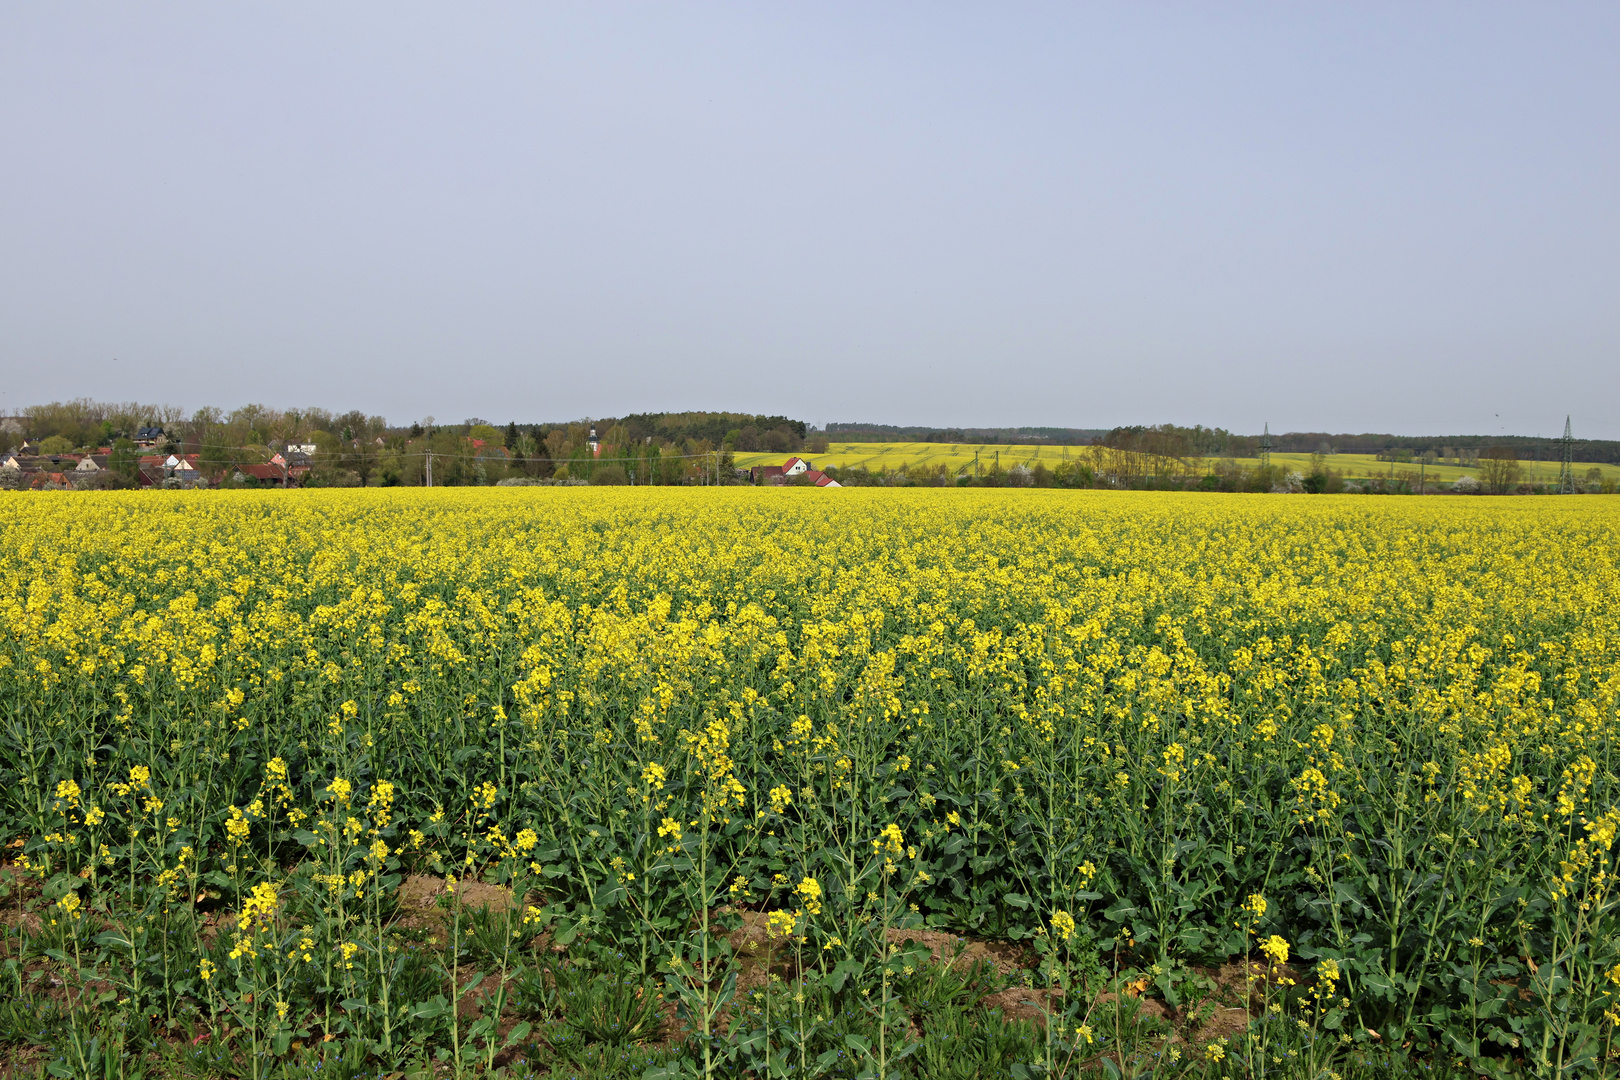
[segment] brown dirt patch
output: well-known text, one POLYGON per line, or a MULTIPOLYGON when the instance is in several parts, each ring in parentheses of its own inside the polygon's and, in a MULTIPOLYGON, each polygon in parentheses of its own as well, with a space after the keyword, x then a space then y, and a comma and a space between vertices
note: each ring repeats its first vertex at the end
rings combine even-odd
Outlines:
MULTIPOLYGON (((474 880, 462 880, 457 883, 455 891, 459 903, 465 908, 511 907, 514 903, 511 890, 506 887, 488 884, 474 880)), ((399 886, 398 895, 402 905, 414 908, 436 908, 439 900, 445 891, 445 879, 424 875, 410 875, 399 886)))
MULTIPOLYGON (((447 911, 439 906, 447 885, 443 878, 427 875, 409 875, 396 890, 401 907, 396 924, 404 929, 442 932, 447 911)), ((501 909, 515 906, 515 900, 510 889, 473 880, 461 880, 455 886, 456 900, 463 909, 501 909)))
POLYGON ((1008 978, 1017 972, 1029 969, 1034 963, 1034 956, 1027 948, 1013 943, 976 940, 941 931, 906 929, 891 929, 886 932, 887 940, 893 944, 902 945, 909 941, 927 947, 936 962, 970 966, 981 960, 988 961, 1002 978, 1008 978))
POLYGON ((780 938, 772 939, 767 930, 768 912, 744 910, 737 913, 743 924, 729 934, 727 940, 734 952, 739 966, 738 979, 738 991, 752 990, 766 984, 772 971, 784 978, 792 978, 793 945, 790 940, 780 938))
POLYGON ((979 1003, 984 1009, 999 1009, 1007 1020, 1028 1020, 1044 1025, 1047 1016, 1061 1007, 1062 991, 1014 986, 985 996, 979 1003))

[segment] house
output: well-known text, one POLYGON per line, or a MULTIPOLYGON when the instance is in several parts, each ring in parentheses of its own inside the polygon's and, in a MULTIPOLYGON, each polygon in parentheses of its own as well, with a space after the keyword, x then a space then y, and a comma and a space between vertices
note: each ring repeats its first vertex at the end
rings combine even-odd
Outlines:
POLYGON ((842 487, 839 483, 826 475, 823 471, 811 469, 801 475, 804 480, 818 487, 842 487))
POLYGON ((173 480, 185 488, 207 483, 197 467, 198 454, 172 455, 143 455, 139 460, 139 478, 142 486, 163 486, 166 481, 173 480))
POLYGON ((821 487, 837 487, 842 486, 821 471, 814 469, 809 461, 796 457, 789 457, 782 466, 754 466, 750 471, 751 480, 756 484, 782 485, 791 482, 803 483, 821 487))
POLYGON ((138 428, 133 441, 140 447, 151 447, 164 440, 167 435, 161 426, 154 425, 138 428))
MULTIPOLYGON (((291 449, 285 456, 280 453, 273 455, 268 465, 253 467, 260 470, 275 469, 274 482, 285 487, 294 487, 299 486, 312 469, 308 456, 291 449)), ((251 475, 264 482, 265 474, 243 470, 247 475, 251 475)))
POLYGON ((248 479, 256 480, 262 486, 285 486, 287 479, 287 471, 280 462, 280 454, 268 464, 246 464, 237 466, 234 475, 239 482, 248 479))
POLYGON ((108 468, 110 455, 99 454, 86 454, 79 461, 73 472, 82 474, 102 471, 108 468))
POLYGON ((288 444, 284 451, 273 455, 271 459, 271 464, 284 465, 290 470, 302 470, 306 472, 312 467, 311 454, 315 453, 312 446, 307 454, 299 444, 288 444))

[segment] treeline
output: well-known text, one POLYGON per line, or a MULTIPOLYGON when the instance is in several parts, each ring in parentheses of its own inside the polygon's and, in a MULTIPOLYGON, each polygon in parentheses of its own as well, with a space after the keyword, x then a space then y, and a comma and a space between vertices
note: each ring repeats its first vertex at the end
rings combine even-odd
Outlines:
POLYGON ((1106 434, 1105 429, 1087 429, 1056 427, 954 427, 902 426, 862 423, 829 423, 818 432, 829 439, 844 442, 911 442, 1000 444, 1005 445, 1089 445, 1106 434))
POLYGON ((619 420, 606 420, 601 423, 622 427, 631 440, 655 439, 667 443, 706 442, 712 446, 725 445, 737 452, 776 452, 789 453, 803 448, 807 434, 807 423, 782 416, 766 416, 721 412, 684 412, 678 413, 634 414, 619 420))
POLYGON ((252 469, 281 457, 304 486, 443 486, 513 483, 683 484, 733 481, 733 453, 796 452, 824 449, 825 444, 808 436, 806 422, 783 416, 719 412, 636 414, 620 418, 497 426, 478 418, 442 425, 430 417, 403 427, 355 409, 341 414, 319 408, 281 410, 254 403, 229 411, 211 407, 188 411, 173 406, 79 400, 30 407, 18 416, 0 419, 0 450, 48 456, 108 453, 110 481, 121 475, 133 485, 140 454, 179 455, 195 459, 197 469, 211 483, 244 487, 276 482, 253 478, 252 469))
POLYGON ((265 444, 276 441, 307 443, 316 432, 333 433, 348 439, 374 437, 390 429, 385 418, 354 410, 339 414, 319 407, 281 410, 251 403, 229 412, 212 406, 189 411, 172 405, 100 402, 85 398, 28 407, 20 415, 0 420, 0 451, 11 451, 26 442, 60 448, 61 452, 87 451, 110 446, 122 439, 133 439, 141 429, 161 427, 166 435, 160 448, 172 453, 205 445, 265 444))
POLYGON ((1184 427, 1172 424, 1150 426, 1136 425, 1114 427, 1094 442, 1098 445, 1157 457, 1184 458, 1218 456, 1239 457, 1253 457, 1259 451, 1260 437, 1237 436, 1222 428, 1184 427))
POLYGON ((562 423, 509 423, 503 428, 475 419, 454 426, 420 422, 368 439, 333 438, 329 433, 316 433, 317 450, 306 486, 462 486, 544 484, 651 485, 712 484, 735 482, 734 453, 778 449, 785 453, 805 450, 804 424, 781 417, 689 413, 634 416, 562 423))
MULTIPOLYGON (((1512 449, 1521 460, 1548 461, 1561 460, 1562 439, 1534 436, 1491 435, 1399 436, 1384 434, 1331 434, 1315 432, 1291 432, 1272 436, 1274 451, 1302 453, 1321 452, 1377 455, 1383 460, 1413 460, 1428 452, 1442 458, 1455 457, 1458 450, 1477 456, 1480 451, 1496 445, 1512 449)), ((1620 440, 1572 439, 1572 458, 1578 462, 1620 463, 1620 440)))
MULTIPOLYGON (((1510 451, 1518 460, 1560 461, 1563 450, 1561 440, 1519 436, 1401 436, 1370 434, 1332 434, 1320 432, 1288 432, 1269 436, 1272 452, 1314 454, 1364 454, 1395 463, 1421 462, 1472 465, 1481 457, 1496 451, 1510 451)), ((1101 445, 1180 457, 1224 456, 1252 459, 1260 454, 1264 435, 1237 435, 1221 428, 1183 427, 1171 423, 1151 426, 1136 425, 1116 427, 1096 441, 1101 445)), ((1603 440, 1572 440, 1572 460, 1590 463, 1620 463, 1620 442, 1603 440)))

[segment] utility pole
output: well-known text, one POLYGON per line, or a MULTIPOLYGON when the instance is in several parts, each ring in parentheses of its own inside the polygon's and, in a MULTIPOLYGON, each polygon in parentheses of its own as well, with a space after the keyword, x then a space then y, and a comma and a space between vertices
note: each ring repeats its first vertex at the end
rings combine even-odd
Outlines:
POLYGON ((1576 491, 1573 469, 1572 452, 1573 444, 1570 418, 1566 414, 1566 423, 1561 443, 1561 461, 1559 483, 1559 494, 1572 494, 1576 491))
POLYGON ((425 486, 429 488, 433 487, 432 455, 431 450, 426 451, 425 464, 426 475, 425 480, 425 486))

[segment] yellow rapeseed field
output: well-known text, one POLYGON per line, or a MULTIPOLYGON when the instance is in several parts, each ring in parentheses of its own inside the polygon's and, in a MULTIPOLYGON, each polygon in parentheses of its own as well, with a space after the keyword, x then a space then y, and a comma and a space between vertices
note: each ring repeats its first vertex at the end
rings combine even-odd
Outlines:
POLYGON ((1620 710, 1620 500, 1604 497, 1451 500, 936 489, 525 489, 0 495, 0 795, 18 915, 5 962, 16 1020, 72 1070, 176 1028, 255 1076, 319 1059, 488 1070, 534 1059, 614 1076, 609 1050, 638 1075, 959 1075, 1026 1064, 1032 1075, 1067 1075, 1107 1053, 1209 1076, 1338 1069, 1377 1049, 1482 1071, 1612 1069, 1620 976, 1613 740, 1620 710), (1035 1025, 976 1008, 1002 972, 937 964, 912 938, 928 929, 1022 944, 1043 1016, 1035 1025), (1251 958, 1250 1030, 1202 1033, 1217 966, 1251 958), (1150 1030, 1109 986, 1164 1000, 1180 1026, 1150 1030), (775 966, 751 982, 745 939, 763 943, 775 966), (432 912, 400 899, 406 876, 439 899, 432 912))

